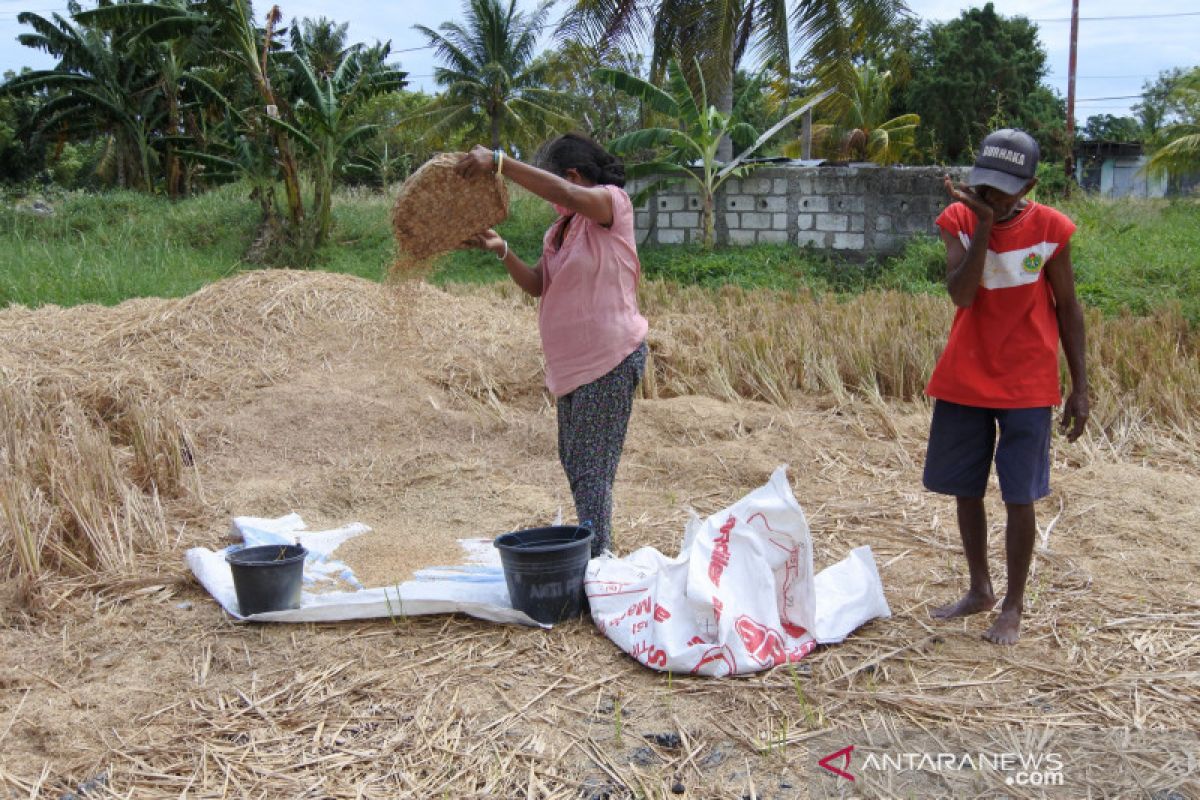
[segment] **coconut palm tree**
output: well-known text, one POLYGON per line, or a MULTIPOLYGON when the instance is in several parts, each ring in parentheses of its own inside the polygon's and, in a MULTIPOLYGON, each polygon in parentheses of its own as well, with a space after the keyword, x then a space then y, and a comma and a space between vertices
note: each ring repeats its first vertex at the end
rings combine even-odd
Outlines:
MULTIPOLYGON (((785 82, 794 59, 789 34, 794 33, 812 63, 818 64, 817 87, 830 89, 842 82, 849 71, 851 56, 860 50, 863 43, 896 24, 907 11, 903 0, 575 0, 559 29, 559 36, 568 38, 583 37, 600 47, 615 46, 635 47, 646 36, 654 46, 650 69, 650 82, 660 83, 668 60, 678 56, 685 65, 696 59, 718 110, 729 115, 733 107, 733 76, 744 57, 751 52, 785 82)), ((727 158, 732 149, 724 146, 720 157, 727 158)), ((695 88, 698 76, 689 76, 689 81, 695 88)))
POLYGON ((920 122, 920 116, 911 113, 888 118, 891 102, 892 77, 890 71, 881 71, 871 62, 856 68, 851 86, 830 99, 838 119, 833 129, 840 140, 839 147, 842 156, 851 160, 868 161, 886 165, 900 161, 914 146, 916 129, 920 122))
POLYGON ((307 18, 300 20, 293 20, 290 32, 292 51, 303 55, 317 77, 322 79, 333 74, 348 49, 348 23, 338 24, 324 17, 315 20, 307 18))
POLYGON ((545 87, 546 61, 534 59, 539 32, 545 25, 554 0, 543 0, 528 14, 517 11, 516 0, 468 0, 464 5, 464 23, 445 22, 435 31, 421 24, 413 27, 425 35, 439 60, 446 64, 435 69, 435 81, 445 90, 431 108, 411 119, 429 124, 432 135, 459 130, 469 138, 489 141, 494 149, 514 140, 535 141, 554 125, 571 126, 572 120, 563 112, 571 98, 545 87))
POLYGON ((1179 79, 1172 93, 1180 108, 1194 110, 1190 118, 1166 126, 1156 138, 1163 144, 1154 151, 1147 166, 1148 171, 1154 174, 1168 174, 1181 175, 1200 171, 1200 66, 1179 79))

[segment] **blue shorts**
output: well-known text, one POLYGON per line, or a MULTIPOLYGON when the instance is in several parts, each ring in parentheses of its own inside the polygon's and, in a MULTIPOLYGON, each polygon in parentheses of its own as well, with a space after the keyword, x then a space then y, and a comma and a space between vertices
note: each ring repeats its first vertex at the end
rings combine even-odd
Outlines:
POLYGON ((1004 503, 1028 504, 1049 495, 1050 447, 1052 412, 1050 407, 1012 409, 993 409, 965 406, 938 399, 934 406, 923 479, 924 486, 931 491, 961 497, 979 498, 985 494, 993 456, 1004 503))

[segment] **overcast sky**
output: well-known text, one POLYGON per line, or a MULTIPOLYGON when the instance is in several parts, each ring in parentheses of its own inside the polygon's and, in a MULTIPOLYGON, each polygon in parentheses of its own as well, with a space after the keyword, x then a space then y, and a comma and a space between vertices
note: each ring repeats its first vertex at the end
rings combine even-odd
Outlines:
MULTIPOLYGON (((1077 116, 1081 121, 1096 113, 1124 114, 1137 99, 1123 97, 1140 93, 1144 81, 1171 67, 1200 65, 1200 9, 1194 0, 1081 0, 1077 90, 1077 116), (1088 19, 1098 17, 1124 17, 1119 19, 1088 19), (1157 18, 1153 15, 1177 15, 1157 18)), ((461 0, 340 0, 336 3, 313 0, 280 0, 285 18, 325 16, 348 24, 351 41, 391 40, 394 52, 423 47, 426 39, 411 27, 419 23, 433 28, 461 15, 461 0)), ((1038 22, 1041 39, 1048 53, 1050 72, 1047 81, 1065 96, 1069 43, 1070 0, 997 0, 995 6, 1002 15, 1024 15, 1038 22)), ((46 14, 65 10, 67 0, 0 0, 0 72, 25 66, 48 69, 54 62, 43 54, 20 45, 15 38, 24 28, 16 23, 16 14, 24 9, 46 14)), ((426 48, 396 54, 403 68, 410 72, 413 87, 434 91, 432 52, 426 48)), ((954 0, 909 0, 912 11, 922 19, 951 20, 970 5, 954 0)), ((560 2, 551 16, 555 20, 566 3, 560 2)), ((518 0, 521 7, 533 8, 532 0, 518 0)), ((94 0, 83 0, 84 9, 94 7, 94 0)), ((268 6, 261 0, 255 6, 264 11, 268 6)), ((548 31, 542 45, 549 44, 548 31)))

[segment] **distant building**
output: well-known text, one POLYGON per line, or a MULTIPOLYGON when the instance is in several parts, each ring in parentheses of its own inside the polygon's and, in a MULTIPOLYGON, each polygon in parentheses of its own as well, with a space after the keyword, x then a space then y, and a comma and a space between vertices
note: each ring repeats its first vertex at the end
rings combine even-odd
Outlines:
POLYGON ((1190 194, 1200 188, 1200 174, 1177 176, 1150 176, 1144 169, 1150 158, 1144 154, 1142 142, 1078 141, 1075 146, 1076 179, 1081 187, 1105 197, 1129 197, 1158 198, 1190 194))

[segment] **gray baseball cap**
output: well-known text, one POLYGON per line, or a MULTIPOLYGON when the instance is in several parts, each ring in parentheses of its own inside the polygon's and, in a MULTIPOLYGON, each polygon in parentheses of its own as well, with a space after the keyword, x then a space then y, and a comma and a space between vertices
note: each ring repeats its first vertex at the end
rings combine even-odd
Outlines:
POLYGON ((990 134, 984 139, 967 181, 970 186, 989 186, 1011 195, 1019 194, 1035 175, 1041 151, 1036 141, 1027 132, 1017 129, 1001 129, 990 134))

